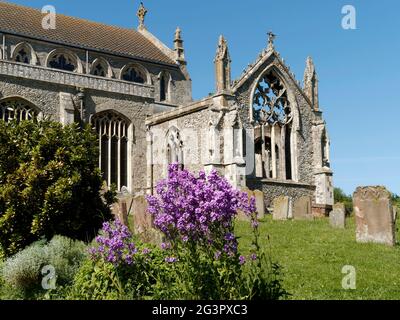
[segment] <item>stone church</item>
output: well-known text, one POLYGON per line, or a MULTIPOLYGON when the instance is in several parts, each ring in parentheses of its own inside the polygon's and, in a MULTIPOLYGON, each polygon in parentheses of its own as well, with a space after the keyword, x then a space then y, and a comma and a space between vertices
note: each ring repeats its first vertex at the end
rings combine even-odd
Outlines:
POLYGON ((181 30, 176 29, 172 49, 165 45, 146 29, 145 22, 146 9, 142 4, 137 13, 139 24, 137 30, 111 26, 57 14, 55 29, 43 28, 42 23, 45 14, 38 10, 12 4, 0 2, 0 118, 5 121, 47 117, 65 124, 80 121, 91 123, 98 136, 100 153, 99 166, 108 185, 115 184, 121 196, 132 196, 153 192, 157 181, 166 176, 168 164, 178 162, 182 167, 195 171, 216 169, 238 188, 263 191, 265 207, 271 207, 276 197, 287 196, 292 207, 299 198, 309 197, 313 215, 327 215, 333 204, 333 190, 329 151, 330 144, 326 126, 319 106, 317 74, 312 59, 307 59, 303 86, 298 82, 274 47, 274 35, 269 32, 267 46, 253 63, 249 65, 238 79, 231 81, 231 60, 226 39, 221 36, 218 42, 215 60, 215 93, 197 101, 192 100, 192 84, 188 70, 181 30))

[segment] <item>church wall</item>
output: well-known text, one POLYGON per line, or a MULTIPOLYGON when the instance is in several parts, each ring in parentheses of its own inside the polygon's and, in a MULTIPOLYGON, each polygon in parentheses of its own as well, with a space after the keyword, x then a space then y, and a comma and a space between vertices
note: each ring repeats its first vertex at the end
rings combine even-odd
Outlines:
POLYGON ((183 147, 183 163, 185 168, 193 172, 197 172, 204 169, 204 164, 206 163, 208 140, 207 142, 208 130, 209 112, 207 108, 190 114, 181 116, 177 118, 155 125, 150 126, 153 137, 153 143, 152 147, 153 153, 153 187, 161 179, 166 177, 168 164, 167 159, 167 135, 168 131, 171 127, 175 127, 180 131, 180 135, 183 147))
POLYGON ((38 59, 38 65, 46 67, 46 60, 49 53, 55 49, 65 49, 70 51, 77 55, 82 63, 83 73, 90 73, 92 63, 98 58, 103 58, 109 63, 112 70, 112 78, 116 79, 120 79, 121 71, 124 66, 131 63, 138 64, 146 69, 150 77, 150 84, 154 86, 154 97, 156 101, 160 101, 160 82, 159 76, 161 72, 166 72, 171 76, 170 99, 166 104, 174 104, 181 105, 192 101, 192 95, 191 80, 177 67, 164 65, 127 58, 117 56, 95 51, 89 51, 89 66, 86 65, 86 50, 34 40, 17 36, 6 35, 6 55, 7 59, 11 59, 12 53, 15 47, 21 42, 25 42, 31 45, 35 52, 38 59))
POLYGON ((303 196, 310 196, 314 198, 315 191, 314 182, 313 151, 313 139, 312 134, 313 114, 310 106, 308 102, 285 68, 281 65, 276 57, 271 57, 265 61, 263 65, 236 91, 236 102, 240 107, 239 111, 242 123, 246 129, 252 130, 253 126, 250 119, 250 107, 251 91, 255 81, 264 72, 266 68, 272 64, 280 71, 281 77, 283 74, 284 80, 287 86, 287 90, 292 92, 298 105, 299 116, 298 121, 293 123, 293 128, 298 127, 296 150, 291 151, 297 153, 297 183, 290 184, 276 181, 270 183, 265 180, 261 183, 251 175, 247 177, 247 186, 251 189, 258 189, 264 191, 266 205, 269 205, 276 196, 286 195, 295 200, 303 196))

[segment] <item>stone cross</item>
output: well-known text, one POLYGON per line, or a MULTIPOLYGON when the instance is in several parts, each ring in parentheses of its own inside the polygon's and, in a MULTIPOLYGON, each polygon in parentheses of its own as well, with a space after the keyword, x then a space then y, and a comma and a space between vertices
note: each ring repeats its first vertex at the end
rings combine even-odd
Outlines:
POLYGON ((276 37, 276 35, 271 31, 270 31, 267 33, 268 37, 268 49, 270 49, 270 50, 274 49, 274 41, 276 37))
POLYGON ((139 28, 144 28, 144 23, 145 17, 148 11, 144 6, 142 1, 140 5, 140 6, 137 12, 137 16, 139 19, 139 28))

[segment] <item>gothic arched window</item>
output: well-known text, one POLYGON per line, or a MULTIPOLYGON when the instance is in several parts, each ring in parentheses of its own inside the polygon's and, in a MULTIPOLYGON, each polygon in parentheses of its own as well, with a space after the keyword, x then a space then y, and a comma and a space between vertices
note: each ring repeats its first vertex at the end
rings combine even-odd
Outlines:
POLYGON ((136 66, 127 66, 122 69, 121 76, 121 80, 123 80, 131 82, 139 83, 143 84, 146 83, 146 72, 140 68, 136 66))
POLYGON ((165 72, 162 72, 160 78, 160 101, 168 101, 169 99, 169 88, 170 80, 171 78, 169 74, 165 72))
POLYGON ((99 166, 102 172, 104 180, 106 181, 108 186, 115 184, 120 191, 123 187, 128 187, 128 148, 129 136, 128 131, 131 123, 124 117, 114 112, 103 112, 93 116, 92 123, 95 128, 99 138, 99 145, 100 151, 99 162, 99 166))
POLYGON ((28 43, 22 42, 15 46, 14 51, 13 49, 11 60, 15 61, 16 62, 28 64, 32 64, 36 65, 37 61, 36 55, 33 49, 28 43))
POLYGON ((91 74, 96 76, 103 77, 110 77, 109 66, 107 62, 105 60, 101 59, 96 59, 93 63, 91 69, 91 74))
POLYGON ((20 121, 29 120, 35 119, 38 115, 37 109, 30 104, 30 103, 25 100, 21 98, 7 98, 9 99, 0 100, 0 119, 4 121, 9 122, 15 120, 18 122, 20 121))
POLYGON ((177 128, 173 127, 168 130, 168 132, 166 137, 167 139, 167 160, 168 164, 178 163, 183 166, 183 143, 181 139, 180 132, 177 128))
POLYGON ((287 92, 285 87, 278 77, 277 78, 272 70, 263 76, 257 84, 253 99, 253 108, 254 120, 259 123, 270 124, 278 123, 284 125, 288 123, 292 120, 292 114, 290 104, 287 96, 287 92))
POLYGON ((292 142, 292 129, 293 115, 291 106, 288 97, 288 93, 285 84, 276 74, 273 70, 269 70, 263 74, 258 82, 255 86, 254 94, 252 98, 252 113, 254 122, 256 127, 260 132, 260 136, 269 137, 257 142, 259 145, 255 153, 256 169, 256 176, 270 179, 278 179, 293 180, 293 170, 292 165, 293 161, 292 142))
POLYGON ((60 70, 68 71, 73 72, 79 71, 78 63, 77 58, 74 54, 60 50, 58 50, 49 55, 48 61, 47 63, 48 67, 60 70))
POLYGON ((27 51, 26 52, 26 48, 21 48, 17 53, 15 57, 15 61, 18 62, 29 64, 30 62, 30 57, 27 51))

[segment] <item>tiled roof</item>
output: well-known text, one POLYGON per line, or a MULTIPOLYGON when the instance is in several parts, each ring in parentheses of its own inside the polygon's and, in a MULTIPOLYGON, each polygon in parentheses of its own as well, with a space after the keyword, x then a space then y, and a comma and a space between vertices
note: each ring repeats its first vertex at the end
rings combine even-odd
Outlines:
POLYGON ((56 43, 119 55, 128 56, 134 58, 142 59, 165 64, 177 64, 171 59, 144 36, 134 29, 127 29, 98 23, 59 14, 56 17, 56 29, 42 29, 42 20, 45 15, 38 10, 1 1, 0 2, 0 32, 9 33, 32 38, 56 43))

